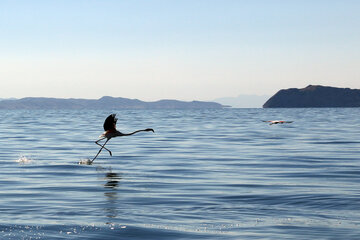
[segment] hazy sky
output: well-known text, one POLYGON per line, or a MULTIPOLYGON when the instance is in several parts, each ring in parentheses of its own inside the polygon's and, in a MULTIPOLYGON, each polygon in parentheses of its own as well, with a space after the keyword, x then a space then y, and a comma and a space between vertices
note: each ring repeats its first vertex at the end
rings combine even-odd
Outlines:
POLYGON ((230 97, 242 94, 271 95, 281 88, 304 87, 310 84, 317 84, 341 87, 360 88, 360 0, 261 0, 85 0, 52 0, 36 1, 0 0, 0 98, 36 96, 71 98, 98 98, 105 95, 152 100, 167 98, 185 100, 210 100, 221 97, 230 97))

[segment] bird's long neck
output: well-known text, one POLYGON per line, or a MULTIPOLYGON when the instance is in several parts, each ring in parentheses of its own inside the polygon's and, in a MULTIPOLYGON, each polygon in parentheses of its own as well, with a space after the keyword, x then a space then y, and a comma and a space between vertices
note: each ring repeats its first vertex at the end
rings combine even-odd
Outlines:
POLYGON ((137 133, 143 131, 147 131, 144 129, 140 130, 137 130, 131 133, 126 134, 122 134, 125 136, 129 136, 137 133))

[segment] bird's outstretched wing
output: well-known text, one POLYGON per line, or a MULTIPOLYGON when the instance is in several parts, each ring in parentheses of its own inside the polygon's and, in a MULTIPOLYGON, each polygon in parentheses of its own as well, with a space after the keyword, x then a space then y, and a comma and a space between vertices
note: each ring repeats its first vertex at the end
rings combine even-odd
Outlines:
POLYGON ((116 116, 116 114, 112 114, 108 116, 104 122, 103 126, 105 131, 114 130, 116 130, 116 123, 118 119, 114 116, 116 116))
POLYGON ((287 121, 277 120, 273 120, 267 121, 263 120, 263 122, 268 122, 271 124, 269 125, 276 124, 291 123, 294 121, 287 121))

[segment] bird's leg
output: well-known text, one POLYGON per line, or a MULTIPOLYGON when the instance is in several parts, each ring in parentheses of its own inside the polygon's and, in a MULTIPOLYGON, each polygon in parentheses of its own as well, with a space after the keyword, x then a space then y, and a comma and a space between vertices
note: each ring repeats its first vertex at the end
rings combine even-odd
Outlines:
MULTIPOLYGON (((105 145, 109 140, 108 138, 106 141, 102 146, 96 142, 97 144, 101 146, 100 150, 98 152, 91 162, 91 163, 95 160, 102 150, 103 148, 107 149, 104 147, 105 145)), ((111 153, 108 149, 107 150, 111 153)))
POLYGON ((105 147, 105 143, 106 144, 108 140, 109 140, 111 139, 107 139, 107 141, 102 145, 98 143, 99 141, 103 140, 103 138, 98 140, 95 142, 95 143, 101 147, 102 148, 103 148, 109 152, 110 156, 112 156, 112 152, 108 149, 105 147))

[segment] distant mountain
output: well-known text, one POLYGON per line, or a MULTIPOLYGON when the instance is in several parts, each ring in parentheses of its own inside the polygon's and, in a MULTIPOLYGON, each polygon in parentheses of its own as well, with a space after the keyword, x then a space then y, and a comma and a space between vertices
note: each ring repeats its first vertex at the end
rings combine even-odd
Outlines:
POLYGON ((0 109, 194 109, 217 108, 223 108, 224 106, 218 103, 214 102, 193 101, 189 102, 174 100, 163 100, 152 102, 146 102, 136 99, 121 98, 121 97, 116 98, 107 96, 97 99, 76 99, 46 98, 27 97, 27 98, 8 100, 4 100, 0 101, 0 109))
POLYGON ((16 100, 16 98, 0 98, 0 101, 5 100, 16 100))
POLYGON ((340 88, 324 86, 316 85, 310 85, 305 88, 299 89, 295 88, 285 89, 279 91, 266 102, 263 106, 265 108, 296 108, 319 107, 360 107, 360 90, 356 89, 344 88, 340 88))
POLYGON ((215 99, 214 101, 224 105, 230 106, 234 108, 261 108, 264 103, 270 96, 268 95, 240 95, 237 97, 227 97, 215 99))

